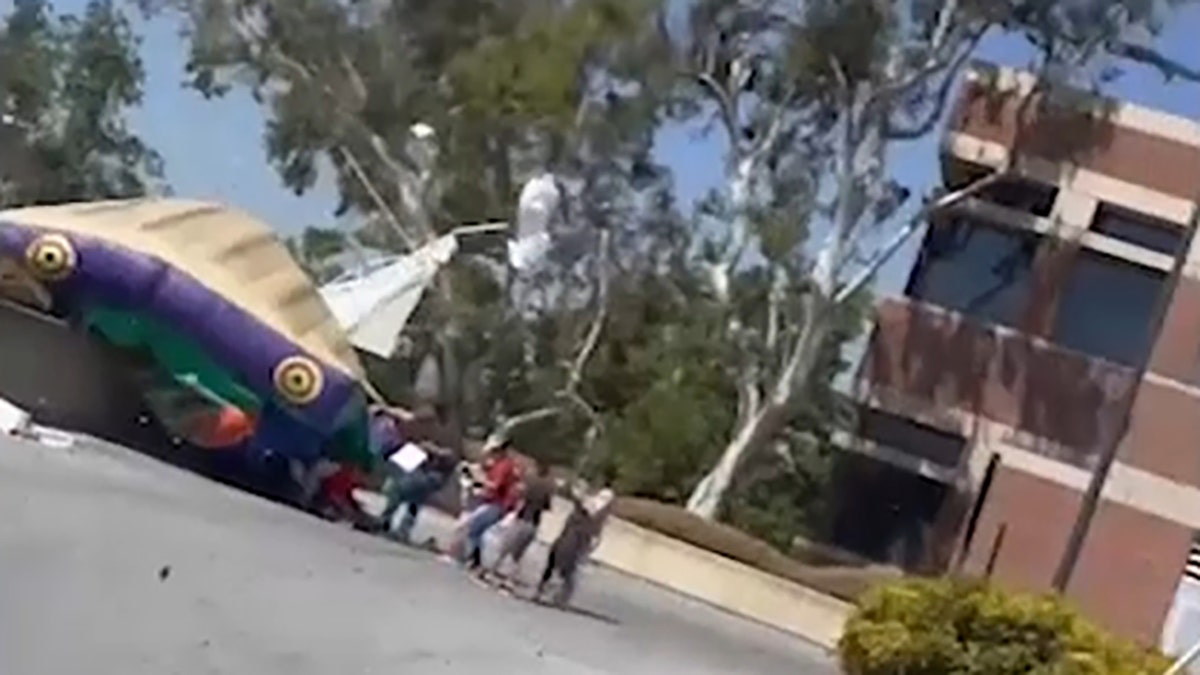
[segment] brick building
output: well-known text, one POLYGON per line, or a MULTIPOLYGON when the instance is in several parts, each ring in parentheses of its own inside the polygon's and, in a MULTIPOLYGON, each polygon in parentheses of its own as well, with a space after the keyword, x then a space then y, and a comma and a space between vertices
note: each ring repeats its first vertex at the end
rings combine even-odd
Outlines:
POLYGON ((923 521, 925 564, 991 576, 1003 583, 1027 589, 1048 590, 1092 470, 1105 446, 1121 433, 1126 409, 1132 415, 1068 593, 1089 614, 1123 633, 1155 643, 1183 572, 1194 532, 1200 528, 1200 241, 1189 236, 1200 194, 1200 124, 1161 113, 1081 94, 1026 104, 1032 77, 977 63, 968 76, 943 138, 942 174, 949 188, 1006 165, 1012 151, 1014 175, 950 210, 929 227, 903 296, 882 300, 856 391, 864 409, 852 448, 908 474, 907 502, 923 521), (1142 362, 1148 363, 1144 379, 1136 380, 1142 362))

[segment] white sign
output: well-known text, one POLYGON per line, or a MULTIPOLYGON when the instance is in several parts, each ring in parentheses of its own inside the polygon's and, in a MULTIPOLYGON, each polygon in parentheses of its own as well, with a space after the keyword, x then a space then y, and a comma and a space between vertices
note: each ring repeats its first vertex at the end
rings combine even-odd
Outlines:
POLYGON ((388 459, 406 472, 411 472, 415 470, 425 462, 428 456, 426 452, 417 445, 410 442, 401 447, 401 448, 388 459))

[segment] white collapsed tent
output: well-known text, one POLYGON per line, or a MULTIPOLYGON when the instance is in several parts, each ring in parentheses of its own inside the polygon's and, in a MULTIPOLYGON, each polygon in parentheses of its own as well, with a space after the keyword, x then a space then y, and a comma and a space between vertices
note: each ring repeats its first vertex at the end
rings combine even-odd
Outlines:
MULTIPOLYGON (((454 256, 458 249, 458 237, 470 233, 508 228, 505 224, 462 227, 407 255, 386 257, 364 263, 320 288, 320 294, 357 349, 388 359, 395 350, 398 338, 440 268, 454 256)), ((551 249, 550 224, 561 205, 562 193, 553 175, 543 173, 527 182, 519 198, 516 237, 508 242, 508 263, 514 270, 523 271, 532 267, 551 249)))
POLYGON ((318 290, 337 320, 348 334, 350 341, 356 348, 383 358, 389 358, 395 350, 398 337, 439 269, 451 259, 458 247, 457 236, 447 235, 408 255, 388 257, 370 262, 339 277, 318 290))

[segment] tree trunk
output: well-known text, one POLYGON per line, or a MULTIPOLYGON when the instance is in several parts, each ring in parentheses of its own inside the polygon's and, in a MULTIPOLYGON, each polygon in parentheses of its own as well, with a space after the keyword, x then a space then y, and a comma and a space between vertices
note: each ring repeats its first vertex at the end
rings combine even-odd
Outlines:
POLYGON ((719 460, 694 489, 687 503, 687 511, 711 521, 716 518, 739 469, 747 457, 772 438, 778 435, 786 425, 796 396, 806 393, 811 374, 828 332, 828 312, 832 307, 823 296, 814 293, 809 295, 805 323, 786 363, 767 398, 756 411, 741 420, 731 439, 724 449, 719 460))
POLYGON ((768 404, 741 425, 723 451, 718 462, 704 477, 692 492, 687 503, 687 510, 696 515, 707 520, 715 520, 736 474, 738 468, 757 440, 761 436, 765 418, 764 414, 772 404, 768 404))

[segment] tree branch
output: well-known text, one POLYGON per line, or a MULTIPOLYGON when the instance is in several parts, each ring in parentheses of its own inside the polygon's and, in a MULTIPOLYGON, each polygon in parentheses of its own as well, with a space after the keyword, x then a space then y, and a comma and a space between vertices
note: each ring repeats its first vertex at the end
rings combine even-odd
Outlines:
MULTIPOLYGON (((577 392, 583 378, 583 372, 598 346, 608 312, 609 283, 607 265, 607 253, 611 234, 606 230, 602 230, 598 247, 598 264, 601 268, 598 275, 596 295, 597 309, 585 335, 584 341, 575 357, 568 366, 566 383, 562 389, 554 394, 554 398, 574 406, 583 411, 594 428, 603 428, 603 419, 593 406, 577 392)), ((494 441, 504 440, 519 426, 563 413, 562 405, 549 405, 510 418, 488 437, 494 441)))
POLYGON ((488 445, 498 444, 508 439, 516 429, 527 424, 560 414, 562 410, 560 406, 552 405, 525 412, 505 419, 498 428, 489 435, 487 441, 488 445))
POLYGON ((731 148, 736 148, 738 135, 737 104, 735 97, 721 86, 709 72, 703 72, 695 75, 696 80, 709 94, 718 108, 718 114, 731 140, 731 148))
POLYGON ((777 267, 773 273, 770 287, 768 291, 767 320, 765 343, 768 356, 773 354, 777 348, 780 331, 780 310, 784 299, 785 291, 784 285, 785 281, 784 272, 777 267))
MULTIPOLYGON (((900 96, 944 67, 947 57, 942 52, 946 48, 954 23, 954 16, 958 9, 959 0, 946 0, 939 13, 937 22, 928 47, 928 56, 924 63, 905 78, 898 78, 892 83, 883 85, 878 89, 877 98, 882 99, 900 96)), ((986 32, 986 25, 975 32, 975 41, 986 32)))
POLYGON ((755 374, 755 368, 747 367, 740 370, 741 374, 736 379, 738 398, 738 408, 737 423, 739 427, 748 423, 758 412, 761 406, 761 390, 755 374))
POLYGON ((871 258, 853 279, 838 290, 834 298, 835 305, 843 302, 865 285, 892 256, 924 223, 932 215, 949 208, 971 197, 1007 176, 1007 171, 998 170, 965 187, 929 201, 871 258))
POLYGON ((753 150, 749 153, 756 163, 771 153, 783 132, 786 118, 796 97, 794 92, 789 91, 779 103, 775 104, 771 120, 762 136, 757 142, 753 150))
MULTIPOLYGON (((276 66, 323 92, 334 112, 362 134, 377 160, 389 169, 399 182, 410 180, 414 172, 409 168, 413 162, 405 156, 397 157, 396 152, 388 146, 384 139, 357 116, 343 107, 341 97, 326 83, 321 83, 309 67, 280 49, 278 45, 256 30, 251 21, 243 17, 232 20, 232 24, 240 39, 249 46, 257 47, 268 62, 274 61, 276 66)), ((365 82, 351 60, 343 51, 338 54, 339 62, 356 94, 365 101, 366 92, 365 82)), ((366 177, 361 165, 355 160, 356 169, 352 169, 368 189, 378 207, 384 203, 378 192, 366 177)), ((390 221, 399 231, 403 229, 392 209, 381 206, 390 221)), ((423 239, 428 239, 431 233, 424 223, 414 223, 423 239)), ((417 238, 406 234, 401 234, 411 248, 417 248, 411 243, 417 238)), ((342 144, 343 153, 349 153, 342 144)))
POLYGON ((984 32, 977 32, 968 40, 965 48, 960 51, 946 67, 946 72, 934 98, 934 104, 923 121, 909 128, 898 128, 893 125, 889 116, 886 135, 889 140, 912 140, 923 137, 930 133, 941 119, 957 80, 955 76, 970 57, 982 36, 984 32))
POLYGON ((783 408, 794 398, 795 386, 800 374, 808 370, 808 365, 815 355, 814 338, 818 325, 822 323, 826 303, 820 293, 811 291, 805 294, 802 302, 804 315, 802 326, 794 342, 790 353, 772 391, 770 405, 783 408))
POLYGON ((1108 46, 1107 51, 1116 56, 1151 67, 1159 71, 1163 78, 1168 82, 1176 78, 1195 83, 1200 83, 1200 67, 1190 67, 1171 58, 1152 48, 1127 42, 1116 42, 1108 46))
POLYGON ((947 0, 939 12, 937 25, 931 40, 931 47, 934 51, 938 51, 942 49, 949 34, 954 20, 954 15, 958 8, 959 0, 947 0))
POLYGON ((849 97, 850 83, 847 75, 839 59, 834 55, 830 55, 829 60, 837 82, 839 90, 842 94, 843 98, 848 101, 849 97))
POLYGON ((415 251, 420 247, 420 243, 405 230, 394 212, 388 205, 363 170, 353 153, 344 145, 339 147, 345 161, 353 173, 367 191, 379 210, 383 212, 397 234, 404 241, 410 252, 415 251))
POLYGON ((584 342, 569 371, 567 388, 568 392, 574 392, 582 378, 582 372, 597 347, 608 314, 608 272, 606 268, 608 243, 610 238, 609 230, 603 230, 600 236, 598 264, 601 268, 597 282, 597 310, 586 334, 584 342))

